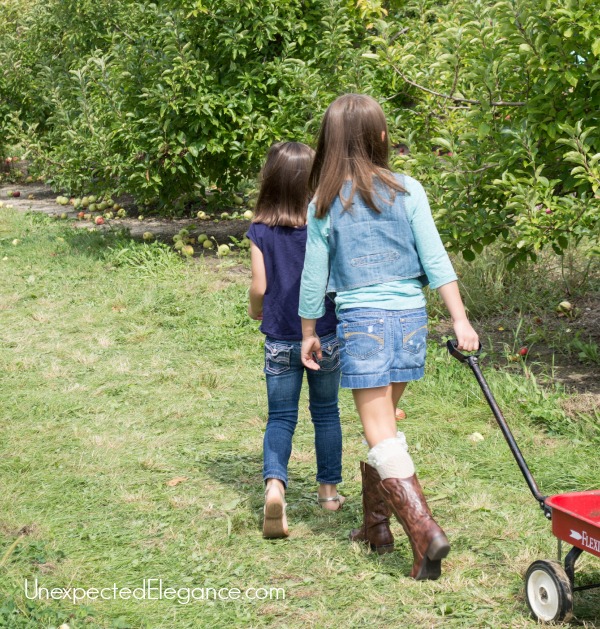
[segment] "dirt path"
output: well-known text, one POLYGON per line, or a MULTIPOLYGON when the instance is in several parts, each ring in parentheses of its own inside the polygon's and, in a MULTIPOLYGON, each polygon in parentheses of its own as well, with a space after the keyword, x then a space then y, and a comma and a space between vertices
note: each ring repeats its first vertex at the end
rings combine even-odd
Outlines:
POLYGON ((142 239, 144 232, 152 232, 157 240, 172 244, 172 237, 182 228, 195 224, 202 233, 206 233, 209 238, 214 238, 218 244, 229 243, 229 236, 240 239, 244 236, 250 224, 248 220, 233 219, 214 222, 210 220, 201 221, 197 219, 168 219, 156 217, 148 217, 140 221, 137 217, 139 213, 136 207, 124 201, 123 205, 128 212, 128 217, 121 219, 112 219, 99 226, 88 220, 77 220, 77 211, 71 205, 63 206, 56 203, 57 194, 51 190, 49 186, 41 184, 15 184, 0 186, 0 201, 19 210, 41 212, 51 215, 66 213, 74 228, 86 228, 95 227, 102 230, 108 230, 116 228, 127 228, 134 239, 142 239), (20 191, 20 196, 16 198, 7 196, 9 191, 20 191))

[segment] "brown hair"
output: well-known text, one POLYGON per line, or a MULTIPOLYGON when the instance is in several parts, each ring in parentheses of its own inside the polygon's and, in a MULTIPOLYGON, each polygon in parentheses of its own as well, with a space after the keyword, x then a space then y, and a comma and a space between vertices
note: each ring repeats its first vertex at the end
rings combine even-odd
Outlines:
POLYGON ((309 177, 314 156, 314 150, 304 144, 296 142, 280 142, 271 146, 268 152, 266 160, 260 176, 260 190, 256 205, 254 222, 260 222, 269 226, 282 226, 297 227, 305 224, 308 204, 312 195, 309 185, 309 177))
POLYGON ((352 189, 348 199, 340 198, 346 211, 350 206, 354 195, 357 191, 369 207, 379 212, 373 196, 377 196, 382 200, 374 189, 374 176, 395 195, 395 191, 406 192, 390 172, 388 160, 389 152, 387 125, 384 113, 378 102, 370 96, 359 94, 347 94, 338 98, 328 107, 322 122, 318 140, 316 154, 310 176, 310 184, 316 191, 316 217, 321 218, 327 215, 329 208, 347 179, 352 179, 352 189))

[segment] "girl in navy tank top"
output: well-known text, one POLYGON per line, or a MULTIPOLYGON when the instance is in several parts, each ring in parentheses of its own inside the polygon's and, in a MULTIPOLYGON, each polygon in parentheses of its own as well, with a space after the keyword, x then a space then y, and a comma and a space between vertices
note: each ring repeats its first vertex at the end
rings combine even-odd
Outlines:
POLYGON ((314 152, 304 144, 292 142, 280 142, 271 147, 261 174, 261 184, 254 219, 250 229, 252 278, 248 311, 250 317, 261 322, 260 330, 265 334, 265 371, 268 403, 268 419, 264 437, 263 460, 263 478, 265 482, 265 498, 263 532, 265 538, 287 537, 288 533, 285 494, 288 484, 288 463, 292 448, 292 439, 298 419, 299 398, 305 371, 308 380, 311 418, 314 426, 317 467, 317 504, 327 510, 338 510, 346 499, 337 493, 337 484, 341 482, 342 439, 338 403, 338 393, 340 373, 334 302, 328 304, 325 315, 316 323, 324 352, 319 371, 306 370, 302 364, 300 352, 302 336, 301 322, 298 313, 300 283, 306 247, 306 217, 310 194, 308 183, 314 152))

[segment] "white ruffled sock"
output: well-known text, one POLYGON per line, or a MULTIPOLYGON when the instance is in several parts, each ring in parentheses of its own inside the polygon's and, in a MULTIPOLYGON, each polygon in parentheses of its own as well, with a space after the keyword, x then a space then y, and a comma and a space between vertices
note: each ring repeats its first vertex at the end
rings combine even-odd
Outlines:
POLYGON ((397 437, 384 440, 375 445, 369 452, 367 458, 368 464, 376 468, 382 481, 388 478, 409 478, 415 474, 415 468, 411 457, 408 451, 405 437, 403 433, 398 433, 397 437))

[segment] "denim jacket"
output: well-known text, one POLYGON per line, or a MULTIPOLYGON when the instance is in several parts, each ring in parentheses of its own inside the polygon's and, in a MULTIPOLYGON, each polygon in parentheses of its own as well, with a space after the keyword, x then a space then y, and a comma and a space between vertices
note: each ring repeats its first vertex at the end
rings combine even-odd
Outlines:
MULTIPOLYGON (((348 210, 344 210, 339 195, 330 208, 331 225, 329 233, 330 267, 326 293, 333 294, 366 286, 399 280, 417 278, 424 287, 429 283, 418 254, 412 229, 406 214, 404 193, 396 192, 392 204, 390 192, 380 184, 375 187, 375 197, 382 212, 377 212, 369 208, 357 192, 354 197, 352 205, 348 210)), ((345 182, 341 196, 349 196, 352 182, 345 182)), ((402 186, 404 177, 395 173, 396 178, 402 186)))

